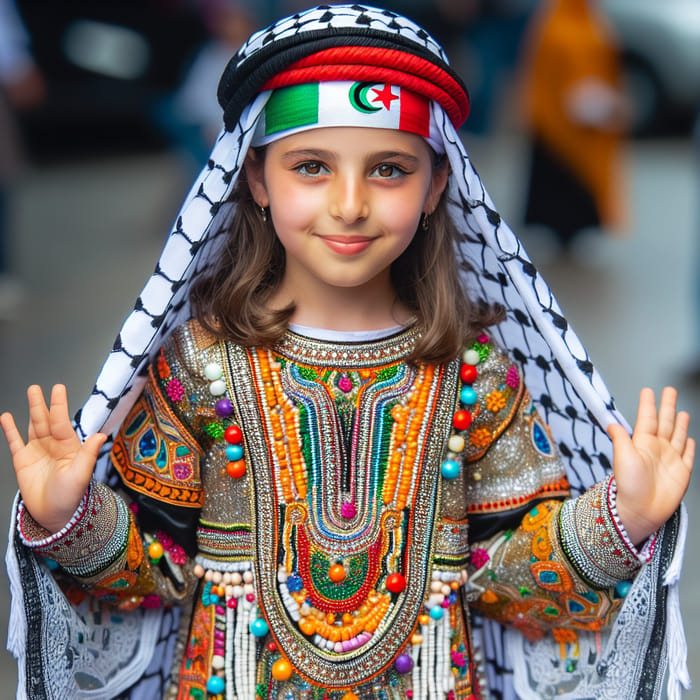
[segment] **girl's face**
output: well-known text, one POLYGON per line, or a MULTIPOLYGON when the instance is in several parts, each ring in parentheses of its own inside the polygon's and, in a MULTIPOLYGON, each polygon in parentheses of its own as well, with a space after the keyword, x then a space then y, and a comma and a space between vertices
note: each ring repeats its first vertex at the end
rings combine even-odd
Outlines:
POLYGON ((282 286, 294 291, 293 300, 300 304, 304 291, 315 294, 325 291, 375 289, 378 293, 391 291, 389 271, 392 263, 407 247, 416 233, 423 213, 432 213, 446 184, 448 168, 433 169, 431 150, 420 136, 396 130, 352 127, 315 128, 268 144, 263 161, 249 155, 246 166, 249 185, 256 203, 269 208, 276 233, 286 252, 286 266, 282 286))

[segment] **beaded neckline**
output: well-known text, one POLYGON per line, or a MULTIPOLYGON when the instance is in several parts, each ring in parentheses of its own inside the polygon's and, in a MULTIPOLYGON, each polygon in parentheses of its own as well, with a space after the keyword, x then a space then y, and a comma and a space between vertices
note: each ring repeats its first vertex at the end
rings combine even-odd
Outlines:
POLYGON ((389 362, 402 360, 412 352, 421 333, 414 326, 398 333, 380 339, 362 342, 335 342, 307 337, 289 330, 275 347, 275 351, 290 360, 307 364, 325 365, 331 363, 339 369, 358 369, 375 366, 379 362, 389 362))

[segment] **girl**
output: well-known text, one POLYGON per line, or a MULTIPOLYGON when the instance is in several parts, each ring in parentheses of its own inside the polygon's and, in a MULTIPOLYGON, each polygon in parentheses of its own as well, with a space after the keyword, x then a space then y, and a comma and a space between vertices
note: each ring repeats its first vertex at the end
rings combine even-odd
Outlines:
POLYGON ((636 428, 630 438, 599 378, 517 241, 493 208, 455 133, 468 112, 468 94, 430 35, 393 12, 353 5, 313 8, 255 34, 228 65, 218 89, 226 128, 186 202, 156 269, 119 336, 90 398, 71 426, 64 387, 54 386, 48 408, 38 387, 29 387, 30 427, 26 444, 8 413, 2 417, 21 492, 8 558, 14 593, 10 644, 20 663, 20 697, 319 698, 656 697, 671 645, 670 693, 686 680, 676 592, 684 520, 676 513, 690 476, 695 448, 672 388, 664 391, 657 410, 652 392, 642 391, 636 428))

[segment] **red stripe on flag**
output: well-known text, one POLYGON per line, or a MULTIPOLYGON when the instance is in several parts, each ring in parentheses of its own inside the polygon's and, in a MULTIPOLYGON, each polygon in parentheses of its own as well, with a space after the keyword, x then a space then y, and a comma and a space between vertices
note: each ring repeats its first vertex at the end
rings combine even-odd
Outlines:
POLYGON ((424 97, 410 90, 402 88, 400 98, 400 115, 399 128, 400 130, 412 132, 424 137, 429 137, 430 133, 429 124, 429 101, 424 97))

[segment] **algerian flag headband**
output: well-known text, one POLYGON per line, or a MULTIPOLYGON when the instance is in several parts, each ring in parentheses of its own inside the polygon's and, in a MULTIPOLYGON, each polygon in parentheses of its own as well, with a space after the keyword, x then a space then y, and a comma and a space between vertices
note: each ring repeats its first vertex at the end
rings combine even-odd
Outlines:
POLYGON ((367 81, 331 81, 299 84, 272 90, 253 136, 252 146, 262 146, 289 135, 310 129, 326 127, 358 127, 395 129, 416 134, 424 138, 437 154, 445 152, 442 136, 439 130, 428 98, 409 89, 388 83, 367 81))

